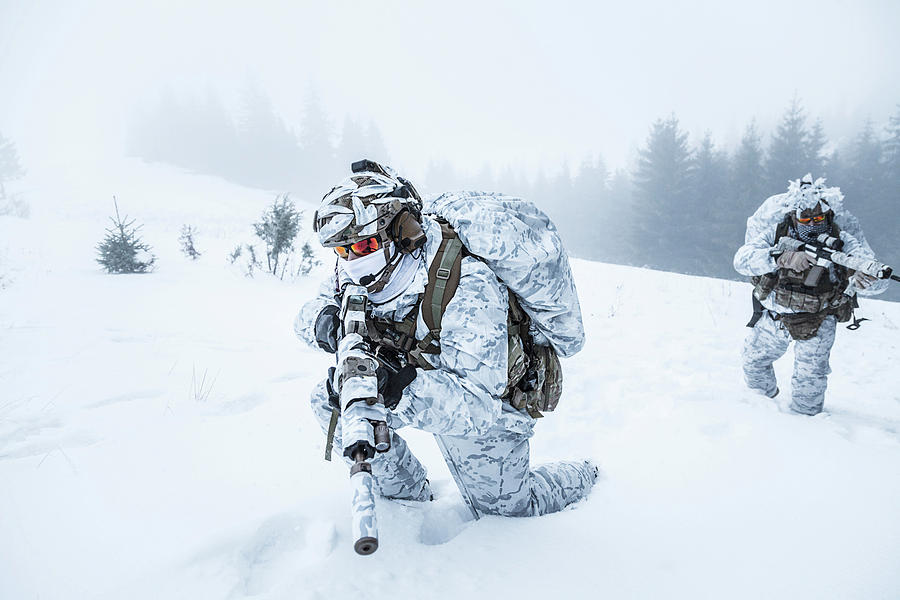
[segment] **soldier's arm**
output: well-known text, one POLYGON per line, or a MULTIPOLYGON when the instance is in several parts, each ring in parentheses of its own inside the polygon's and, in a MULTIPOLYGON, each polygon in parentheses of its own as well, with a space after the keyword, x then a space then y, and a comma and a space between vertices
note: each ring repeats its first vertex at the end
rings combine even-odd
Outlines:
POLYGON ((334 273, 322 283, 316 296, 304 304, 294 321, 294 331, 298 338, 314 348, 318 348, 315 336, 314 326, 316 318, 324 307, 328 305, 340 306, 335 298, 335 286, 334 273))
POLYGON ((487 266, 479 261, 464 258, 459 286, 442 319, 440 354, 430 358, 435 370, 416 369, 416 378, 405 390, 394 412, 405 423, 433 433, 447 435, 467 435, 484 433, 495 423, 502 409, 501 395, 507 382, 507 293, 487 266))
MULTIPOLYGON (((841 252, 859 258, 876 259, 874 252, 864 238, 861 240, 846 231, 841 231, 840 237, 844 244, 841 252)), ((889 284, 889 280, 876 280, 869 283, 864 289, 856 287, 852 278, 850 286, 846 291, 847 294, 857 293, 862 296, 871 296, 879 294, 885 291, 889 284)))
POLYGON ((774 272, 777 268, 775 259, 770 253, 774 244, 775 233, 773 228, 766 230, 756 228, 748 219, 748 226, 745 238, 745 243, 739 248, 734 257, 733 264, 736 271, 744 276, 756 276, 774 272))

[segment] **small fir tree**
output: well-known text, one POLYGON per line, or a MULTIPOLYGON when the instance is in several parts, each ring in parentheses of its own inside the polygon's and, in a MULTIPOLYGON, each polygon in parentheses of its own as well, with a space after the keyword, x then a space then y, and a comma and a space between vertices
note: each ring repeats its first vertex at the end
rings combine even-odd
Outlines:
POLYGON ((321 264, 321 261, 317 259, 312 247, 310 243, 307 240, 302 246, 300 250, 300 259, 298 268, 296 274, 299 276, 305 276, 309 274, 313 268, 321 264))
POLYGON ((260 270, 262 266, 257 256, 255 247, 250 244, 245 244, 245 249, 247 253, 247 258, 245 266, 245 276, 252 278, 255 270, 260 270))
POLYGON ((144 273, 152 270, 157 258, 151 253, 151 247, 142 241, 138 234, 141 226, 134 226, 135 220, 122 219, 119 214, 117 202, 114 196, 115 218, 109 217, 114 226, 106 229, 107 234, 103 241, 96 246, 99 256, 96 260, 105 268, 108 273, 144 273))
POLYGON ((293 202, 287 193, 276 198, 272 205, 263 213, 261 221, 253 224, 256 235, 264 242, 266 251, 267 269, 270 273, 283 278, 288 256, 294 248, 293 244, 299 229, 301 213, 297 211, 293 202))
POLYGON ((195 247, 194 236, 197 232, 196 228, 190 225, 184 225, 181 230, 181 234, 179 238, 182 253, 194 261, 202 255, 195 247))

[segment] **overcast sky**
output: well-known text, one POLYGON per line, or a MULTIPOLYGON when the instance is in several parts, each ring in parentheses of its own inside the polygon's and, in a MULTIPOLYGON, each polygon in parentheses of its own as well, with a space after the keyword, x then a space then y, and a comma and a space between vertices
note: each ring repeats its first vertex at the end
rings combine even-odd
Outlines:
POLYGON ((551 172, 565 160, 574 165, 592 153, 601 153, 612 167, 627 166, 654 119, 676 113, 692 136, 711 128, 720 143, 734 142, 752 116, 767 132, 796 92, 811 115, 824 117, 829 138, 837 138, 869 116, 882 123, 900 101, 900 2, 818 1, 788 2, 423 2, 131 2, 0 1, 0 132, 19 141, 27 158, 44 151, 98 153, 121 151, 122 130, 137 106, 155 100, 164 88, 198 94, 210 86, 229 99, 249 76, 269 93, 285 119, 297 123, 306 91, 315 89, 338 128, 346 114, 378 124, 396 166, 421 174, 429 159, 446 158, 461 168, 474 170, 482 164, 544 166, 551 172))

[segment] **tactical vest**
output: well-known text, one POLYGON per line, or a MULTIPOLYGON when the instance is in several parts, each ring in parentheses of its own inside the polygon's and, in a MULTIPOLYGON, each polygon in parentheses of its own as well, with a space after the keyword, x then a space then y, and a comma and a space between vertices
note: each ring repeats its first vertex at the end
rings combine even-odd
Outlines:
MULTIPOLYGON (((789 269, 779 268, 777 272, 777 281, 774 288, 776 304, 791 309, 797 313, 818 313, 841 303, 842 292, 846 287, 848 282, 847 271, 842 265, 833 264, 837 282, 833 282, 830 276, 822 276, 816 286, 807 286, 803 283, 809 271, 812 267, 799 274, 789 269)), ((791 223, 789 216, 777 226, 775 244, 783 237, 788 235, 791 223)), ((829 235, 836 238, 840 237, 840 228, 834 222, 829 235)))
MULTIPOLYGON (((425 290, 414 307, 401 322, 371 317, 367 319, 368 340, 381 352, 385 348, 405 357, 406 362, 426 370, 435 369, 427 356, 439 354, 442 317, 459 284, 463 256, 478 257, 469 253, 451 226, 444 219, 436 218, 441 227, 442 238, 435 257, 429 268, 428 279, 425 290), (420 313, 429 333, 420 341, 415 336, 418 317, 420 313)), ((533 343, 529 330, 529 318, 513 292, 509 291, 509 306, 507 316, 508 365, 506 388, 501 397, 517 409, 524 409, 535 418, 542 417, 541 411, 554 411, 561 395, 562 372, 556 351, 550 346, 539 346, 533 343)))
MULTIPOLYGON (((842 265, 833 264, 837 282, 833 282, 826 273, 815 286, 804 285, 804 281, 811 267, 799 274, 789 269, 779 268, 774 273, 752 277, 754 304, 754 316, 748 326, 753 327, 758 320, 763 310, 761 303, 774 291, 776 305, 788 308, 795 312, 783 314, 778 317, 786 326, 794 339, 804 340, 813 337, 821 324, 828 315, 834 314, 840 322, 849 321, 852 313, 852 301, 842 294, 849 282, 848 271, 842 265)), ((789 235, 792 220, 788 216, 776 227, 775 246, 781 238, 789 235)), ((834 222, 829 235, 840 238, 840 228, 834 222)))

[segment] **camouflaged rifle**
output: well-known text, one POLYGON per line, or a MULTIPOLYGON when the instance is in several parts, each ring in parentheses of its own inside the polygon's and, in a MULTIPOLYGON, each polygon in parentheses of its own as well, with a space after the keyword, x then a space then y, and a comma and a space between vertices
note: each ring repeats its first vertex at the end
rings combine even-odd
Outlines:
POLYGON ((776 256, 788 251, 797 251, 804 252, 816 261, 803 283, 807 286, 815 286, 828 267, 831 262, 878 279, 889 279, 900 282, 900 276, 894 275, 892 267, 873 259, 855 257, 841 251, 843 247, 843 241, 827 234, 821 234, 815 242, 804 242, 785 236, 781 238, 776 246, 772 249, 771 254, 776 256))
POLYGON ((357 553, 368 556, 378 548, 378 539, 371 466, 368 461, 374 457, 376 452, 386 452, 390 447, 390 433, 386 423, 386 409, 378 392, 376 371, 378 364, 363 336, 366 332, 366 318, 367 292, 365 287, 348 285, 344 290, 341 313, 343 333, 337 349, 336 387, 339 391, 343 430, 342 434, 343 454, 354 461, 350 473, 353 496, 351 506, 352 528, 355 538, 354 548, 357 553))

